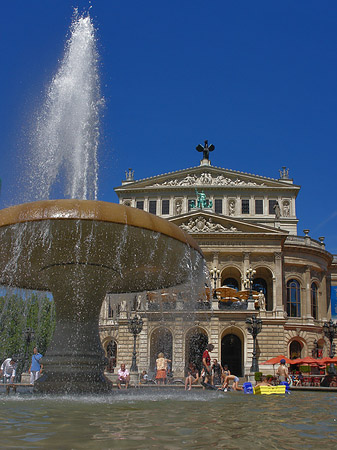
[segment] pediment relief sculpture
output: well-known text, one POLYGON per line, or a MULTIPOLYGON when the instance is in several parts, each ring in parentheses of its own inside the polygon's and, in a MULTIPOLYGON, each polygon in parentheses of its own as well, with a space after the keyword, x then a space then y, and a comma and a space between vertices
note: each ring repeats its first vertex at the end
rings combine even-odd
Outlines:
POLYGON ((264 183, 258 183, 250 181, 246 182, 238 178, 233 179, 222 175, 213 176, 210 172, 204 172, 199 176, 195 174, 193 175, 188 174, 187 176, 181 179, 174 179, 168 180, 162 183, 156 183, 152 186, 181 186, 204 185, 230 186, 264 186, 264 183))
POLYGON ((207 219, 202 216, 198 216, 196 219, 190 218, 187 223, 183 223, 179 226, 184 230, 190 233, 193 232, 237 232, 238 230, 235 226, 226 227, 218 223, 214 223, 211 218, 207 219))

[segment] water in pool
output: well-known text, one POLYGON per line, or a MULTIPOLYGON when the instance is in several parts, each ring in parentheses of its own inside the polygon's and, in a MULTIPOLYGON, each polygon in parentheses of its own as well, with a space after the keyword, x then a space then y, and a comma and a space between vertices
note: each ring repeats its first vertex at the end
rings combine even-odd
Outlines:
POLYGON ((52 449, 202 449, 207 448, 232 449, 337 449, 337 400, 336 393, 293 392, 289 395, 257 396, 234 392, 227 393, 196 390, 188 392, 182 390, 150 389, 113 392, 108 396, 45 397, 29 395, 0 395, 0 448, 31 449, 47 448, 52 449))

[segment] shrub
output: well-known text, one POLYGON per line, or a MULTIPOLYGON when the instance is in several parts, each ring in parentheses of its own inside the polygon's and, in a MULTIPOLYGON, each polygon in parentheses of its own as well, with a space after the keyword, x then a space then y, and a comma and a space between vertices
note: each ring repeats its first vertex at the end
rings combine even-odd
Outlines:
POLYGON ((262 372, 255 372, 255 373, 254 377, 256 382, 261 381, 262 377, 262 372))

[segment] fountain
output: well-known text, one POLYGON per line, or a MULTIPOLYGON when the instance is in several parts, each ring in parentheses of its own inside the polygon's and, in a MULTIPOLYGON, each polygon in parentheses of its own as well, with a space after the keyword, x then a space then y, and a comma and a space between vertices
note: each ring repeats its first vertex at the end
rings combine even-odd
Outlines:
POLYGON ((43 360, 45 374, 34 384, 34 390, 43 393, 96 393, 108 391, 112 385, 104 376, 103 371, 106 361, 98 333, 98 319, 103 299, 107 293, 135 292, 165 288, 188 283, 191 293, 198 283, 203 285, 204 261, 198 245, 178 227, 160 218, 140 210, 126 206, 97 201, 97 176, 98 112, 102 99, 99 93, 94 29, 89 16, 81 17, 75 16, 63 61, 48 90, 45 105, 37 120, 37 126, 33 135, 30 174, 30 197, 37 201, 16 205, 0 211, 0 285, 52 292, 56 311, 56 326, 54 336, 43 360), (61 179, 66 181, 65 195, 68 199, 44 200, 58 193, 61 179))

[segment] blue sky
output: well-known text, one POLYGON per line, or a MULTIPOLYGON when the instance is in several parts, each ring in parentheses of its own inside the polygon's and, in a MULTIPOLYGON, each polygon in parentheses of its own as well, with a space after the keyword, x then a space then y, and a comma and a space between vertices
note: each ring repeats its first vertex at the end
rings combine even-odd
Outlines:
POLYGON ((100 0, 85 1, 39 0, 14 0, 2 3, 0 34, 1 68, 0 125, 1 129, 0 174, 2 181, 1 208, 17 202, 18 165, 27 146, 27 131, 31 125, 31 117, 41 101, 44 90, 56 70, 62 55, 74 7, 78 6, 81 12, 92 5, 91 14, 98 30, 102 90, 106 103, 102 125, 102 139, 100 148, 99 200, 118 201, 112 187, 119 186, 128 167, 134 168, 136 179, 199 165, 200 156, 195 150, 195 146, 207 139, 217 147, 211 156, 212 165, 278 178, 280 167, 287 166, 295 183, 302 186, 297 202, 300 236, 304 228, 309 228, 311 237, 326 236, 327 250, 337 254, 336 150, 337 88, 337 1, 285 0, 281 1, 219 0, 170 1, 100 0))

